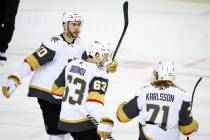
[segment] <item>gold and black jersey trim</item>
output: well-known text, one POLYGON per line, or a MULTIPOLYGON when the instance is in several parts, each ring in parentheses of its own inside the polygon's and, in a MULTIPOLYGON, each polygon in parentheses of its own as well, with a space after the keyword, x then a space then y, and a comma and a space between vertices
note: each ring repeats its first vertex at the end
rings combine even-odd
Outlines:
POLYGON ((107 90, 108 86, 108 84, 109 80, 105 78, 101 77, 93 77, 93 78, 90 83, 89 85, 89 89, 88 92, 95 92, 93 91, 98 92, 101 94, 105 94, 107 90))
POLYGON ((57 96, 61 96, 62 97, 64 93, 65 87, 59 87, 55 84, 53 84, 52 90, 52 94, 57 96))
POLYGON ((48 48, 43 44, 42 43, 41 47, 32 54, 25 58, 25 62, 27 62, 30 66, 32 70, 36 70, 37 69, 41 66, 52 60, 53 60, 54 57, 56 52, 55 51, 48 48))
POLYGON ((40 65, 38 61, 33 55, 28 55, 30 56, 26 57, 24 61, 28 63, 29 64, 32 71, 37 69, 41 66, 40 65))
POLYGON ((117 117, 119 121, 124 122, 128 122, 132 119, 139 115, 140 110, 139 110, 137 102, 137 98, 139 97, 136 96, 127 103, 123 103, 118 106, 117 113, 117 117))
POLYGON ((55 81, 54 83, 54 85, 55 83, 58 88, 61 87, 65 87, 65 76, 66 66, 65 66, 62 71, 58 77, 55 81))
POLYGON ((101 104, 104 105, 104 97, 105 99, 104 94, 100 94, 99 92, 92 91, 94 92, 90 92, 87 97, 87 100, 85 101, 90 102, 96 102, 101 104))
POLYGON ((65 88, 63 87, 61 87, 59 88, 55 91, 51 94, 53 94, 57 96, 61 96, 61 98, 64 94, 64 92, 65 88))
POLYGON ((30 84, 29 89, 28 96, 31 97, 36 97, 49 102, 56 104, 61 104, 62 100, 63 99, 55 99, 52 94, 50 90, 37 86, 31 85, 30 84))
POLYGON ((116 115, 118 120, 121 122, 127 122, 131 121, 130 117, 129 119, 126 113, 124 112, 123 108, 125 104, 125 102, 122 103, 118 106, 116 115))
POLYGON ((67 33, 64 32, 60 35, 63 40, 63 41, 67 42, 68 45, 73 44, 74 44, 75 40, 76 39, 71 38, 67 33), (70 42, 71 42, 71 43, 70 44, 70 42))
POLYGON ((88 130, 93 129, 97 128, 96 127, 90 120, 86 118, 78 120, 65 120, 60 118, 59 124, 58 127, 59 129, 70 132, 79 132, 88 130))

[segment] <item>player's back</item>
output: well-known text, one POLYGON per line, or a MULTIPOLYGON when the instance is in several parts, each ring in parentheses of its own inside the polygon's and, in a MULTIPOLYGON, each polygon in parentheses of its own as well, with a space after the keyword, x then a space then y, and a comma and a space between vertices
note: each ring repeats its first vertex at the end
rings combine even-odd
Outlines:
POLYGON ((91 63, 88 62, 80 59, 76 59, 69 63, 65 69, 65 83, 66 81, 65 87, 66 89, 63 98, 62 106, 60 116, 60 122, 59 126, 60 128, 70 132, 74 132, 83 131, 89 129, 95 128, 95 126, 90 122, 88 118, 81 113, 74 105, 76 103, 81 104, 85 109, 86 105, 86 102, 89 90, 92 83, 96 77, 102 77, 106 78, 107 76, 107 72, 106 72, 97 66, 97 64, 91 63))
POLYGON ((141 111, 140 112, 139 117, 139 121, 141 125, 140 130, 142 134, 149 138, 151 138, 154 140, 179 140, 180 136, 180 133, 178 128, 179 116, 180 110, 184 101, 188 101, 190 100, 189 95, 188 95, 180 89, 172 86, 161 90, 150 85, 145 87, 140 90, 137 96, 139 96, 138 99, 138 106, 141 111))

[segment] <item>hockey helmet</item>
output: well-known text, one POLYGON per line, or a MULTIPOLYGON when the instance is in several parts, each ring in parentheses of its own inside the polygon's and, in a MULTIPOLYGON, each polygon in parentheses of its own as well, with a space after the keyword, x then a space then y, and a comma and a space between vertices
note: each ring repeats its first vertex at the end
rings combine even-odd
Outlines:
POLYGON ((111 59, 112 53, 112 51, 109 43, 103 43, 98 41, 94 41, 87 50, 87 55, 93 57, 91 58, 95 58, 97 56, 99 57, 97 57, 98 59, 97 60, 93 59, 97 62, 107 61, 111 59))
POLYGON ((174 63, 171 61, 160 61, 155 67, 153 71, 153 81, 173 81, 175 78, 174 63))
POLYGON ((83 21, 84 22, 80 14, 76 12, 68 12, 70 13, 66 12, 63 12, 62 17, 62 23, 67 23, 65 22, 73 21, 71 22, 77 21, 81 22, 81 25, 83 25, 83 21))

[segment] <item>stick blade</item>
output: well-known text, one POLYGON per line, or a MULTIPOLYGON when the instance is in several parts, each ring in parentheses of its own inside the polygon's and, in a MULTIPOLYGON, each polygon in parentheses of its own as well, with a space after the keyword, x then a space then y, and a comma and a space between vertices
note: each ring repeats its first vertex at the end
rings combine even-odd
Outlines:
POLYGON ((198 84, 202 79, 202 77, 200 77, 198 81, 198 84))

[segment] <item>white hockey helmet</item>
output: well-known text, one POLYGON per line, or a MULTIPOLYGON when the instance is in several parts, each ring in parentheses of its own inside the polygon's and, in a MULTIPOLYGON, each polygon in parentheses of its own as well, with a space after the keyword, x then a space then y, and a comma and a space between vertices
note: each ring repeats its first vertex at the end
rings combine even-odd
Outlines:
POLYGON ((155 67, 153 71, 153 81, 173 81, 175 78, 174 63, 171 61, 160 61, 155 67))
POLYGON ((93 58, 97 55, 101 56, 100 57, 100 60, 97 62, 101 62, 105 59, 107 59, 104 61, 106 61, 110 60, 112 55, 112 51, 109 43, 103 43, 98 41, 94 41, 90 46, 91 47, 87 48, 87 55, 92 57, 93 58), (105 56, 106 58, 104 58, 105 56))
POLYGON ((83 21, 84 22, 80 14, 76 12, 63 12, 62 17, 62 23, 65 23, 71 21, 77 21, 81 22, 81 25, 83 25, 83 21))

